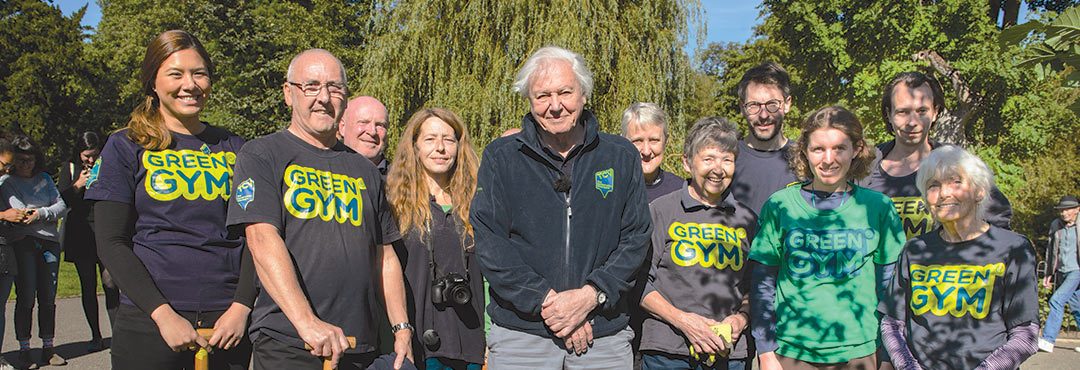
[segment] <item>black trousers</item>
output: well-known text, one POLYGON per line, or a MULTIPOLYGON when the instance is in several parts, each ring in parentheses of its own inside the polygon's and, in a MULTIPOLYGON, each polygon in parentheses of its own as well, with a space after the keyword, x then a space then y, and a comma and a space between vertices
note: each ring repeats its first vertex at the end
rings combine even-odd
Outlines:
MULTIPOLYGON (((111 353, 112 365, 113 370, 142 370, 146 369, 177 370, 193 369, 194 361, 194 351, 173 352, 164 341, 157 326, 148 314, 136 307, 121 303, 117 310, 116 319, 113 323, 113 337, 111 353)), ((217 349, 209 356, 211 370, 247 370, 251 356, 251 343, 246 335, 239 345, 229 350, 217 349)), ((180 315, 192 323, 194 328, 212 328, 224 311, 200 312, 178 311, 180 315)))
MULTIPOLYGON (((260 335, 253 343, 254 370, 267 370, 290 369, 305 370, 303 369, 321 370, 323 360, 312 355, 310 351, 288 345, 272 338, 267 335, 260 335)), ((377 352, 372 352, 361 354, 346 354, 339 361, 337 369, 342 370, 366 370, 377 357, 377 352)))

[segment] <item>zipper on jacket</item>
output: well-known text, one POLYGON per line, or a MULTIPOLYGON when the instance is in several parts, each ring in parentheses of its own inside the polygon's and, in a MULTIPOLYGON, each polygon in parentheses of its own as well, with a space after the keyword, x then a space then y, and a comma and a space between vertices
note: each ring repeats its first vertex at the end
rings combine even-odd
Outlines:
MULTIPOLYGON (((564 256, 565 256, 564 266, 571 267, 570 260, 571 256, 570 249, 570 232, 572 212, 569 190, 565 195, 566 207, 566 219, 564 256)), ((567 286, 569 285, 570 274, 565 274, 567 286)))

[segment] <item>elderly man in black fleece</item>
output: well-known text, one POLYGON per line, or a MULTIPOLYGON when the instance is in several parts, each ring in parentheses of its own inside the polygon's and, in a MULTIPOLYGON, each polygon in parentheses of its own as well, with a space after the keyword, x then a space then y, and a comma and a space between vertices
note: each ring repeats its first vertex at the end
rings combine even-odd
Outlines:
POLYGON ((530 102, 530 112, 524 115, 520 134, 498 139, 486 147, 479 172, 477 192, 473 202, 471 220, 475 230, 476 248, 483 274, 489 280, 492 299, 486 310, 494 323, 488 334, 489 351, 488 366, 497 369, 580 369, 589 368, 624 369, 632 367, 628 305, 639 298, 625 295, 632 285, 634 273, 645 258, 651 228, 639 152, 627 139, 599 132, 598 120, 585 106, 592 90, 592 77, 580 55, 558 47, 544 47, 530 56, 518 73, 513 88, 530 102))

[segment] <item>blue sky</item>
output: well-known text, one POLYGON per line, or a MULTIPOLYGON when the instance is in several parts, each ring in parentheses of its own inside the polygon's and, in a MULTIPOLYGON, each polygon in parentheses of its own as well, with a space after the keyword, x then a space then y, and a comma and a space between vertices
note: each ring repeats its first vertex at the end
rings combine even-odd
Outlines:
MULTIPOLYGON (((753 27, 758 21, 758 11, 757 7, 760 1, 728 1, 707 0, 702 1, 707 27, 706 45, 711 42, 745 41, 750 37, 753 27)), ((94 27, 100 21, 101 11, 96 1, 90 0, 58 0, 53 3, 58 5, 65 15, 69 15, 84 5, 89 4, 87 12, 83 19, 83 25, 94 27)), ((695 41, 691 38, 690 47, 692 48, 695 41)))
MULTIPOLYGON (((746 41, 751 36, 753 26, 759 23, 759 0, 743 1, 704 0, 702 3, 707 33, 704 45, 713 42, 737 42, 746 41)), ((101 11, 96 1, 90 0, 57 0, 55 2, 65 14, 71 14, 82 6, 89 3, 89 7, 82 24, 93 27, 100 21, 101 11)), ((1020 13, 1021 24, 1027 16, 1027 4, 1023 3, 1020 13)), ((687 51, 691 53, 695 42, 692 31, 687 51)))

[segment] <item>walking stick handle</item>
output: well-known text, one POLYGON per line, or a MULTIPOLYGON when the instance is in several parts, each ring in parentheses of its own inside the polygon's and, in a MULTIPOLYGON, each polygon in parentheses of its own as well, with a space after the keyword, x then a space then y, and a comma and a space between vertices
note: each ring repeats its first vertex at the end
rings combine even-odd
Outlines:
MULTIPOLYGON (((323 356, 323 370, 333 370, 331 363, 331 358, 323 356)), ((356 348, 356 338, 352 336, 346 336, 349 345, 349 349, 353 349, 356 348)), ((305 343, 304 348, 307 350, 311 350, 314 348, 309 344, 305 343)))

